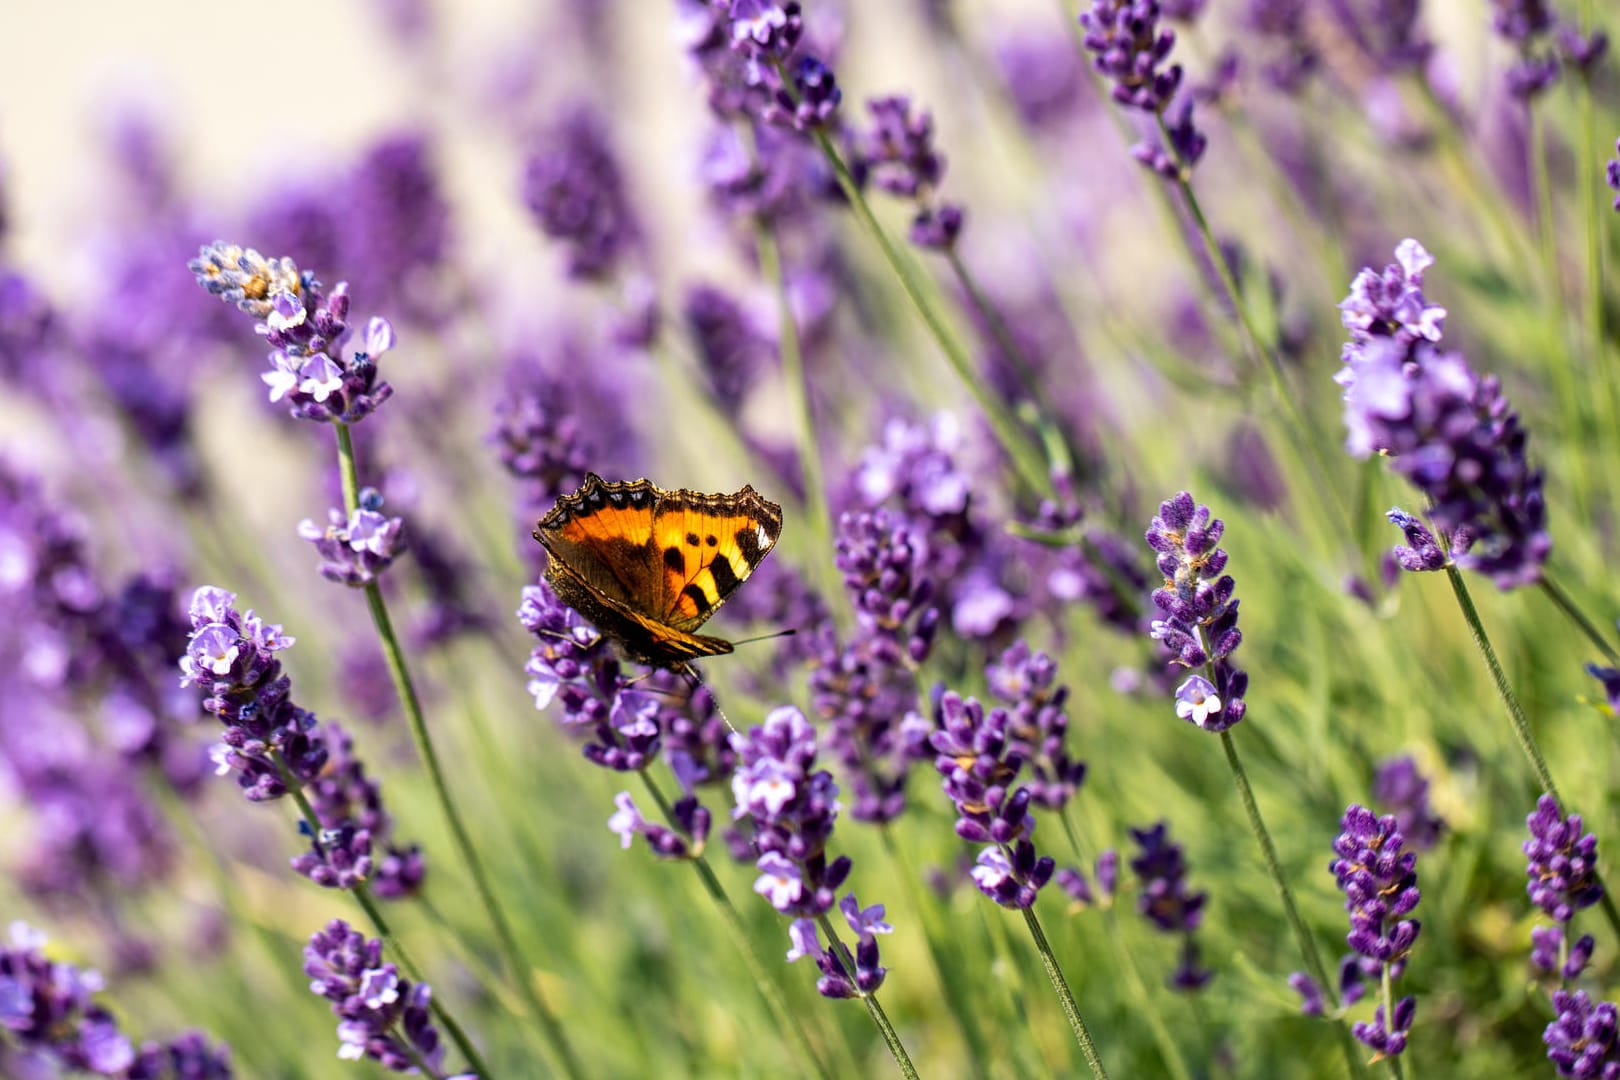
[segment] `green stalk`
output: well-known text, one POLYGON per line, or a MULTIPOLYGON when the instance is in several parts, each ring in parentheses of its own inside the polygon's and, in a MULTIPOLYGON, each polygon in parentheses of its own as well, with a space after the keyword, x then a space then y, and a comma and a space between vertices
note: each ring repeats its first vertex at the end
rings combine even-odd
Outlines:
POLYGON ((833 527, 826 488, 823 478, 811 398, 811 385, 805 369, 798 330, 790 301, 785 274, 775 236, 764 221, 755 219, 756 247, 762 271, 776 291, 779 315, 779 350, 784 372, 797 413, 800 466, 816 555, 810 560, 813 579, 824 588, 832 583, 830 558, 834 548, 833 527))
MULTIPOLYGON (((361 882, 348 891, 364 911, 386 952, 395 957, 399 965, 411 979, 419 983, 426 982, 421 969, 395 936, 370 893, 368 884, 361 882)), ((490 1072, 465 1032, 435 993, 430 999, 430 1009, 442 1024, 480 1080, 494 1080, 494 1074, 490 1072)), ((283 783, 293 800, 318 850, 322 826, 299 782, 279 751, 271 750, 271 758, 283 783)))
MULTIPOLYGON (((781 1028, 786 1031, 804 1060, 821 1080, 831 1080, 832 1075, 813 1045, 798 1015, 790 1010, 776 983, 768 974, 734 905, 703 855, 695 855, 689 860, 708 894, 718 909, 726 926, 754 981, 757 990, 781 1028)), ((663 793, 643 768, 638 772, 648 793, 658 805, 665 820, 673 826, 674 820, 673 810, 663 793)))
POLYGON ((1569 618, 1600 651, 1611 665, 1620 666, 1620 654, 1608 641, 1601 630, 1580 608, 1566 590, 1544 572, 1538 584, 1544 594, 1549 597, 1565 616, 1569 618))
POLYGON ((1025 922, 1071 1030, 1096 1080, 1107 1080, 1108 1075, 1066 980, 1054 956, 1050 944, 1032 907, 1021 909, 1025 922))
MULTIPOLYGON (((1498 694, 1508 712, 1511 727, 1516 740, 1529 761, 1541 789, 1558 801, 1560 812, 1567 812, 1567 808, 1559 794, 1519 701, 1507 679, 1484 628, 1461 574, 1454 564, 1448 564, 1445 569, 1458 605, 1475 644, 1485 663, 1498 694)), ((1609 889, 1604 886, 1600 904, 1614 932, 1620 937, 1620 909, 1617 909, 1609 889)))
POLYGON ((922 921, 923 937, 934 972, 956 1024, 963 1035, 972 1067, 972 1076, 989 1076, 991 1057, 973 1007, 965 998, 957 981, 951 974, 957 970, 953 957, 946 956, 946 944, 936 932, 935 922, 925 914, 924 900, 916 886, 916 876, 895 840, 889 826, 886 822, 878 828, 888 857, 898 866, 897 878, 904 883, 908 901, 922 921))
POLYGON ((1055 494, 1052 479, 1035 446, 1031 442, 1014 413, 984 385, 964 345, 948 325, 922 283, 921 276, 912 261, 904 256, 879 222, 836 147, 822 130, 813 132, 816 143, 833 170, 858 219, 872 237, 895 276, 958 377, 973 396, 1024 483, 1036 493, 1050 498, 1055 494))
MULTIPOLYGON (((858 995, 884 1040, 897 1065, 907 1080, 918 1080, 918 1074, 903 1044, 877 998, 875 992, 858 991, 858 995)), ((817 923, 828 939, 829 946, 852 980, 856 969, 854 958, 838 936, 827 914, 823 912, 817 916, 817 923)))
MULTIPOLYGON (((1384 1015, 1388 1025, 1393 1026, 1394 1021, 1393 1012, 1394 999, 1393 998, 1391 965, 1387 962, 1382 965, 1381 980, 1384 1015)), ((1400 1054, 1387 1057, 1396 1080, 1404 1080, 1404 1071, 1400 1054)))
MULTIPOLYGON (((418 753, 430 777, 435 796, 501 946, 503 958, 511 978, 562 1067, 563 1074, 577 1079, 585 1076, 559 1020, 539 996, 511 926, 489 880, 487 872, 454 801, 426 723, 421 702, 408 669, 380 587, 374 580, 364 586, 368 609, 383 648, 385 659, 418 753)), ((347 510, 351 515, 358 506, 357 473, 351 437, 346 424, 335 423, 341 480, 347 510)))

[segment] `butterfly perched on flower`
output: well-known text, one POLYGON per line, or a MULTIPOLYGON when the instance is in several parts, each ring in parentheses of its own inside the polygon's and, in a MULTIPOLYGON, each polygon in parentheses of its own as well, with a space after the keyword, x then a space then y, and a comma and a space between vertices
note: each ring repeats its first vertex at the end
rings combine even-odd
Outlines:
POLYGON ((545 577, 556 595, 616 642, 629 659, 653 667, 684 671, 687 660, 734 651, 731 641, 695 632, 753 572, 775 544, 782 526, 782 509, 747 486, 732 495, 661 489, 647 479, 609 482, 591 472, 578 490, 562 497, 538 523, 533 534, 549 554, 545 577))

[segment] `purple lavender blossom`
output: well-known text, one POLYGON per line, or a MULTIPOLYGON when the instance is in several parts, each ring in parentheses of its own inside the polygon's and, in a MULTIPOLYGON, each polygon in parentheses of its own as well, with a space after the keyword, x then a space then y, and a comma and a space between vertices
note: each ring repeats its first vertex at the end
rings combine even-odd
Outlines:
POLYGON ((1447 824, 1433 812, 1428 800, 1429 780, 1419 772, 1416 761, 1408 754, 1385 760, 1378 766, 1373 783, 1373 796, 1376 801, 1386 806, 1396 819, 1398 829, 1410 848, 1416 851, 1426 850, 1436 845, 1447 824))
POLYGON ((558 496, 578 487, 595 461, 594 448, 587 436, 588 429, 566 402, 565 385, 526 368, 521 374, 516 373, 496 407, 497 424, 490 438, 505 469, 521 484, 523 504, 536 511, 553 504, 558 496))
POLYGON ((734 817, 752 821, 759 876, 753 888, 782 913, 797 916, 789 932, 794 946, 787 956, 790 961, 809 954, 822 972, 817 991, 833 999, 874 993, 884 980, 875 934, 892 932, 881 904, 862 910, 852 892, 839 901, 836 894, 850 873, 851 861, 846 855, 828 860, 826 849, 840 807, 837 786, 829 771, 815 769, 817 753, 815 730, 795 707, 785 706, 770 711, 762 725, 730 737, 738 762, 731 781, 735 802, 734 817), (842 948, 822 949, 816 935, 816 923, 837 903, 858 939, 852 975, 841 956, 842 948))
POLYGON ((1186 866, 1181 847, 1168 839, 1168 824, 1162 821, 1147 830, 1129 830, 1142 851, 1129 862, 1139 881, 1141 892, 1138 901, 1138 911, 1157 928, 1166 933, 1183 935, 1179 964, 1167 980, 1171 988, 1189 992, 1198 990, 1213 978, 1214 972, 1203 967, 1194 934, 1200 923, 1207 893, 1188 891, 1185 880, 1186 866))
POLYGON ((1542 92, 1555 82, 1559 73, 1557 58, 1550 48, 1549 38, 1555 26, 1553 12, 1545 0, 1492 0, 1492 26, 1496 33, 1517 50, 1518 58, 1504 76, 1510 95, 1526 100, 1542 92))
POLYGON ((1614 1004, 1607 1002, 1593 1003, 1585 991, 1558 989, 1553 992, 1552 1004, 1557 1013, 1556 1019, 1547 1025, 1544 1034, 1548 1057, 1552 1061, 1559 1076, 1589 1080, 1616 1080, 1620 1075, 1620 1013, 1614 1004))
POLYGON ((1061 810, 1078 790, 1086 775, 1086 763, 1073 757, 1067 745, 1069 719, 1064 709, 1069 687, 1056 684, 1056 664, 1045 652, 1032 652, 1025 640, 1019 639, 986 667, 986 678, 991 694, 1011 706, 1008 732, 1010 745, 1028 764, 1034 777, 1028 786, 1035 802, 1048 809, 1061 810))
POLYGON ((353 587, 372 585, 407 546, 403 531, 404 523, 400 517, 387 518, 380 511, 384 499, 376 489, 367 487, 359 492, 357 508, 349 515, 338 509, 328 510, 329 522, 323 529, 307 518, 298 525, 298 535, 314 544, 321 557, 320 573, 328 580, 353 587))
POLYGON ((391 842, 392 819, 383 806, 380 785, 367 775, 363 764, 355 754, 352 737, 339 725, 330 721, 321 726, 322 743, 329 749, 327 765, 305 790, 322 830, 309 851, 291 860, 295 870, 323 887, 347 889, 370 880, 374 894, 385 899, 401 899, 417 893, 425 873, 425 864, 418 846, 400 847, 391 842))
POLYGON ((636 244, 639 233, 619 165, 600 116, 583 105, 570 111, 556 128, 539 140, 530 152, 523 178, 522 198, 543 233, 566 246, 569 276, 580 279, 601 280, 614 275, 625 252, 636 244))
MULTIPOLYGON (((1346 893, 1346 909, 1351 915, 1351 931, 1346 941, 1354 952, 1388 970, 1391 981, 1399 978, 1422 924, 1406 917, 1419 903, 1414 852, 1402 852, 1404 839, 1392 814, 1380 818, 1362 806, 1350 805, 1341 821, 1342 831, 1333 844, 1337 858, 1329 865, 1340 889, 1346 893)), ((1383 1004, 1377 1008, 1373 1023, 1357 1022, 1351 1030, 1356 1039, 1374 1050, 1379 1057, 1396 1057, 1405 1050, 1416 1002, 1410 995, 1394 1003, 1393 1014, 1386 1017, 1383 1004)))
POLYGON ((875 641, 887 643, 893 648, 892 662, 922 663, 929 653, 939 621, 938 609, 931 605, 934 587, 924 568, 925 543, 904 519, 880 509, 874 512, 844 513, 839 521, 835 559, 862 626, 872 632, 875 641))
POLYGON ((386 134, 370 146, 342 182, 344 266, 352 268, 350 277, 358 292, 388 310, 409 312, 416 322, 432 322, 442 316, 448 294, 441 280, 452 242, 450 205, 444 191, 430 137, 418 130, 386 134))
MULTIPOLYGON (((83 971, 68 962, 52 961, 43 952, 45 937, 19 921, 10 926, 9 944, 0 948, 0 1029, 25 1054, 44 1061, 53 1076, 58 1068, 127 1080, 230 1080, 229 1048, 211 1046, 198 1032, 184 1035, 167 1045, 148 1043, 138 1049, 120 1029, 114 1014, 94 1000, 104 985, 95 971, 83 971)), ((6 1061, 5 1044, 0 1042, 0 1065, 6 1061)))
POLYGON ((944 174, 945 158, 934 148, 932 115, 925 110, 914 113, 909 98, 903 94, 868 100, 867 107, 872 116, 872 123, 861 143, 861 153, 871 182, 885 191, 909 199, 925 197, 937 187, 944 174))
POLYGON ((957 808, 956 834, 971 842, 991 845, 980 850, 972 876, 982 893, 1006 908, 1026 909, 1033 905, 1040 890, 1052 877, 1056 866, 1052 857, 1039 855, 1030 839, 1035 823, 1031 809, 1032 793, 1028 786, 1012 787, 1025 761, 1012 745, 1009 735, 1011 715, 1000 707, 987 713, 979 702, 946 692, 939 705, 940 728, 930 735, 937 770, 944 778, 943 789, 957 808))
POLYGON ((291 646, 295 640, 282 634, 280 625, 268 624, 250 610, 245 615, 235 608, 235 594, 207 585, 195 592, 190 608, 191 638, 185 655, 180 658, 183 686, 198 685, 206 692, 201 708, 219 718, 225 729, 213 755, 220 775, 235 772, 238 785, 252 802, 276 799, 288 793, 283 771, 302 786, 316 779, 327 762, 328 751, 313 715, 291 703, 289 678, 282 673, 277 653, 291 646))
POLYGON ((1159 27, 1160 5, 1156 0, 1093 0, 1091 8, 1080 14, 1079 21, 1084 31, 1084 45, 1094 54, 1093 67, 1113 82, 1112 96, 1120 103, 1152 113, 1162 113, 1169 105, 1181 83, 1183 71, 1179 63, 1160 69, 1175 45, 1175 31, 1159 27))
POLYGON ((1595 940, 1591 934, 1583 935, 1566 948, 1566 934, 1562 925, 1548 927, 1538 926, 1531 930, 1532 945, 1530 960, 1532 966, 1542 971, 1554 974, 1564 982, 1573 981, 1584 972, 1595 949, 1595 940))
POLYGON ((729 415, 738 412, 767 365, 774 363, 774 343, 743 306, 721 289, 707 284, 688 288, 683 306, 683 319, 695 344, 704 385, 719 407, 729 415))
POLYGON ((304 951, 304 972, 311 977, 311 991, 331 1002, 334 1015, 338 1016, 339 1058, 345 1060, 372 1058, 393 1072, 415 1072, 418 1058, 437 1072, 445 1052, 430 1018, 431 989, 424 983, 413 983, 400 975, 395 964, 382 960, 382 941, 367 938, 338 919, 311 937, 304 951))
POLYGON ((1609 40, 1607 33, 1600 29, 1595 29, 1588 34, 1582 34, 1577 26, 1564 25, 1559 27, 1557 35, 1558 53, 1563 64, 1573 69, 1584 78, 1590 78, 1608 52, 1609 40))
POLYGON ((1494 377, 1476 375, 1462 354, 1439 349, 1445 309, 1429 304, 1422 292, 1422 273, 1434 261, 1416 241, 1406 240, 1396 249, 1397 261, 1380 274, 1365 268, 1355 279, 1350 296, 1339 306, 1350 338, 1343 351, 1344 368, 1334 377, 1343 386, 1349 453, 1362 458, 1376 451, 1391 457, 1393 466, 1432 499, 1431 521, 1449 538, 1457 566, 1488 573, 1499 588, 1509 589, 1536 582, 1550 550, 1541 472, 1529 466, 1526 453, 1527 436, 1494 377))
POLYGON ((1603 897, 1603 888, 1596 874, 1597 838, 1593 833, 1582 833, 1583 822, 1579 813, 1562 818, 1555 798, 1545 794, 1538 799, 1536 810, 1526 818, 1531 838, 1522 845, 1527 858, 1528 892, 1532 903, 1557 922, 1567 924, 1578 910, 1591 906, 1603 897))
POLYGON ((906 784, 913 764, 932 756, 926 739, 933 725, 918 713, 918 688, 914 669, 898 661, 891 642, 871 632, 859 632, 848 642, 841 645, 830 631, 809 636, 822 640, 809 677, 811 706, 826 725, 825 749, 840 762, 851 791, 850 817, 862 822, 881 823, 896 819, 906 808, 906 784))
POLYGON ((999 41, 995 51, 996 61, 1008 94, 1021 120, 1037 134, 1056 133, 1079 112, 1083 86, 1082 71, 1070 42, 1044 32, 1022 32, 999 41))
POLYGON ((188 266, 204 289, 260 320, 257 328, 272 347, 269 370, 261 375, 273 404, 285 400, 292 415, 302 419, 350 424, 365 418, 392 395, 392 386, 378 378, 376 359, 395 344, 395 333, 388 320, 374 316, 367 325, 362 349, 353 352, 349 360, 342 359, 343 347, 351 333, 347 282, 339 283, 328 296, 310 272, 300 273, 289 258, 267 260, 254 250, 218 242, 204 247, 188 266))
POLYGON ((1393 508, 1386 513, 1386 518, 1393 524, 1402 529, 1408 545, 1397 545, 1388 553, 1402 569, 1413 572, 1439 571, 1450 561, 1432 531, 1418 518, 1398 508, 1393 508))
POLYGON ((1239 601, 1233 596, 1235 581, 1223 573, 1228 554, 1217 546, 1224 531, 1224 521, 1213 518, 1208 506, 1197 505, 1189 492, 1182 492, 1163 502, 1146 535, 1149 546, 1158 553, 1157 563, 1165 584, 1151 596, 1162 617, 1152 621, 1150 635, 1173 654, 1172 662, 1195 671, 1176 690, 1176 715, 1207 731, 1224 732, 1243 719, 1248 675, 1229 660, 1243 638, 1237 626, 1239 601))

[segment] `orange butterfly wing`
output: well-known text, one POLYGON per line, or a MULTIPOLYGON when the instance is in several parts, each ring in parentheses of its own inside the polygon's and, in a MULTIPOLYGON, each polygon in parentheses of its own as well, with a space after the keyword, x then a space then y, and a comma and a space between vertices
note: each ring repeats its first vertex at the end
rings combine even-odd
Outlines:
POLYGON ((618 641, 631 658, 654 666, 673 667, 693 657, 732 651, 730 642, 694 633, 753 571, 778 540, 782 523, 781 509, 747 486, 731 495, 661 490, 647 480, 608 482, 592 473, 575 493, 563 497, 538 524, 534 535, 548 550, 547 578, 557 595, 618 641))

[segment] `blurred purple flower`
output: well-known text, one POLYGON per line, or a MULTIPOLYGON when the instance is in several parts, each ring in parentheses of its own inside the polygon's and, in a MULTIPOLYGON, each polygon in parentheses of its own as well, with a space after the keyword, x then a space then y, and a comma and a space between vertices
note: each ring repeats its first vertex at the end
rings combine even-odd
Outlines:
POLYGON ((1070 42, 1050 33, 1022 31, 1003 38, 995 47, 995 58, 1010 98, 1019 116, 1026 125, 1038 134, 1054 133, 1078 113, 1083 90, 1082 71, 1070 42))
POLYGON ((1616 158, 1609 160, 1606 164, 1606 180, 1609 187, 1617 193, 1613 204, 1615 211, 1620 212, 1620 140, 1616 141, 1616 158))
POLYGON ((1620 1012, 1614 1004, 1605 1001, 1594 1004, 1583 990, 1571 991, 1561 988, 1553 991, 1552 1004, 1558 1016, 1545 1028, 1544 1037, 1548 1056, 1560 1077, 1611 1080, 1620 1074, 1620 1012))
POLYGON ((1157 928, 1166 933, 1184 935, 1179 962, 1167 981, 1170 988, 1189 992, 1198 990, 1213 978, 1214 972, 1203 967, 1194 934, 1200 923, 1207 894, 1189 892, 1185 883, 1186 865, 1181 846, 1169 841, 1167 823, 1161 821, 1147 830, 1130 829, 1131 834, 1142 851, 1129 861, 1142 890, 1138 900, 1138 911, 1157 928))
POLYGON ((570 109, 556 127, 541 137, 530 149, 522 182, 522 199, 542 231, 566 247, 569 275, 577 279, 600 280, 614 276, 625 253, 637 243, 639 232, 621 172, 601 117, 587 106, 570 109))
POLYGON ((1026 641, 1021 638, 987 666, 986 677, 991 695, 1011 706, 1008 727, 1009 744, 1030 767, 1034 777, 1028 786, 1035 802, 1048 809, 1061 810, 1077 792, 1086 774, 1086 763, 1073 757, 1067 745, 1069 719, 1064 709, 1069 687, 1056 684, 1056 663, 1044 652, 1032 651, 1026 641))
POLYGON ((1399 545, 1391 549, 1389 554, 1401 568, 1413 572, 1439 571, 1448 564, 1448 557, 1430 529, 1419 519, 1398 508, 1393 508, 1386 513, 1387 520, 1403 530, 1408 545, 1399 545))
POLYGON ((775 362, 775 344, 743 306, 718 287, 706 285, 688 287, 683 305, 683 320, 694 341, 704 385, 718 406, 729 416, 738 413, 762 372, 775 362))
POLYGON ((1429 780, 1419 772, 1416 761, 1410 755, 1403 755, 1381 762, 1375 773, 1372 791, 1374 799, 1388 808, 1396 819, 1397 827, 1411 849, 1422 852, 1437 844, 1447 824, 1433 812, 1428 800, 1429 780))

